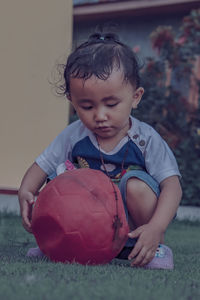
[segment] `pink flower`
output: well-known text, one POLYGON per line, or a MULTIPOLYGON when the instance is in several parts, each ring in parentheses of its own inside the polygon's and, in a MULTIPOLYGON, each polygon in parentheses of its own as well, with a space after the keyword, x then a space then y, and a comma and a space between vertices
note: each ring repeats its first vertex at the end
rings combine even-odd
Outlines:
POLYGON ((141 49, 139 45, 137 45, 133 47, 133 52, 136 53, 140 52, 141 49))
POLYGON ((68 160, 65 162, 66 170, 71 170, 76 169, 72 163, 68 160))
POLYGON ((181 45, 183 45, 185 43, 186 39, 186 37, 184 36, 180 37, 176 42, 176 44, 181 45))
POLYGON ((174 34, 173 34, 171 26, 159 26, 150 36, 152 42, 153 48, 158 50, 159 53, 161 49, 162 48, 167 44, 171 46, 173 45, 174 41, 174 34))

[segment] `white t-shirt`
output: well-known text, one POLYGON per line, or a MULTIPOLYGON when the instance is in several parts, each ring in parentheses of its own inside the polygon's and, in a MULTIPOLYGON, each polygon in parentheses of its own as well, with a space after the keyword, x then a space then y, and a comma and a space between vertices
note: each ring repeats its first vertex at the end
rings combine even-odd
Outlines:
MULTIPOLYGON (((166 143, 156 131, 149 125, 130 116, 131 126, 127 134, 112 151, 108 152, 101 150, 101 155, 103 156, 103 160, 110 177, 113 178, 118 178, 121 173, 121 166, 125 156, 124 169, 129 170, 136 168, 142 169, 149 174, 159 183, 168 177, 175 175, 181 176, 180 175, 176 160, 172 152, 166 143), (124 154, 128 151, 127 155, 124 154)), ((55 173, 58 166, 68 160, 79 167, 87 167, 105 172, 101 162, 99 148, 94 134, 79 120, 66 127, 41 154, 41 155, 37 157, 36 162, 47 175, 55 173)))

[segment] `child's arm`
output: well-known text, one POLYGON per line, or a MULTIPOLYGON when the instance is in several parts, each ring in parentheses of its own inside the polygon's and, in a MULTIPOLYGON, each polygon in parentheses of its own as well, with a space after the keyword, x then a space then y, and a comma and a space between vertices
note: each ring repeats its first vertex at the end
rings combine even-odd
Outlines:
POLYGON ((35 163, 33 163, 33 164, 27 171, 23 178, 19 191, 18 195, 19 199, 20 209, 22 218, 22 222, 24 227, 28 232, 32 232, 31 227, 32 205, 33 207, 35 196, 44 183, 47 177, 47 174, 35 163))
POLYGON ((182 192, 178 176, 171 176, 162 181, 160 185, 161 191, 158 201, 156 209, 150 221, 146 224, 129 233, 129 237, 134 238, 139 238, 133 250, 129 255, 129 259, 135 258, 131 264, 135 266, 142 266, 146 264, 152 260, 155 254, 158 245, 162 239, 167 228, 170 222, 174 217, 182 197, 182 192))

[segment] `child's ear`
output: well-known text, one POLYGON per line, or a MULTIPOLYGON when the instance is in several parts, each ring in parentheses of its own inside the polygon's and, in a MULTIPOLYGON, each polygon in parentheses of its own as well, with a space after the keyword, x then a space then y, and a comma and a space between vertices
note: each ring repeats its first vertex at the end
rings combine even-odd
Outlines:
POLYGON ((139 103, 144 93, 144 88, 142 87, 137 88, 134 92, 133 97, 133 104, 132 106, 134 109, 138 107, 137 106, 139 103))

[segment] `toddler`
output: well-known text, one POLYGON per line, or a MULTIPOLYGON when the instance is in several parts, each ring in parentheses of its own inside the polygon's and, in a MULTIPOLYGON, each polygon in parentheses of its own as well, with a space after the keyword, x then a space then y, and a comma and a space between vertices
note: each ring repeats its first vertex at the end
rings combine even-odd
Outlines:
MULTIPOLYGON (((59 170, 64 166, 77 167, 85 167, 100 170, 110 177, 118 186, 121 192, 125 210, 130 229, 127 242, 124 248, 117 257, 121 259, 129 259, 131 266, 158 269, 173 269, 173 255, 171 249, 164 244, 164 234, 169 224, 174 217, 181 199, 182 193, 179 179, 180 175, 175 158, 165 141, 161 137, 152 127, 131 116, 132 109, 136 109, 145 90, 140 85, 139 68, 137 60, 132 50, 118 39, 116 35, 111 33, 103 34, 97 34, 90 35, 89 40, 76 48, 68 58, 64 71, 64 80, 65 84, 61 86, 63 93, 71 102, 78 115, 79 119, 66 127, 54 140, 35 161, 27 171, 22 181, 19 191, 19 200, 23 224, 26 230, 31 232, 31 214, 35 196, 47 179, 55 177, 55 172, 59 170)), ((43 255, 38 247, 29 251, 28 256, 43 255)))

